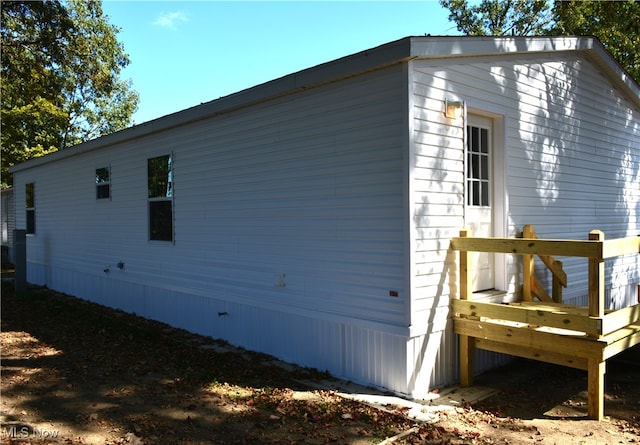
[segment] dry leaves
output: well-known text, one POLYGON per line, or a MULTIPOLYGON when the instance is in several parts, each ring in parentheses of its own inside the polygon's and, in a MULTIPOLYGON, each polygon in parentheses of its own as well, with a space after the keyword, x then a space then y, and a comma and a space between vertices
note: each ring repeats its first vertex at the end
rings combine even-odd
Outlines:
MULTIPOLYGON (((2 419, 28 425, 45 425, 60 432, 55 440, 41 441, 35 436, 25 443, 40 444, 48 443, 129 445, 178 444, 328 444, 372 445, 377 443, 414 444, 498 443, 495 438, 518 438, 537 442, 547 434, 523 421, 506 415, 497 407, 481 411, 465 405, 452 414, 443 414, 438 425, 414 423, 399 406, 382 410, 341 397, 334 392, 305 387, 299 382, 329 379, 327 375, 313 370, 294 368, 288 371, 273 365, 269 356, 234 349, 223 343, 43 289, 35 289, 28 295, 17 299, 2 286, 2 419)), ((626 438, 639 435, 638 419, 633 422, 613 421, 607 428, 626 438)), ((596 431, 587 439, 600 440, 605 429, 581 429, 576 436, 583 440, 585 432, 596 431)), ((518 399, 534 398, 523 390, 518 399)), ((628 391, 629 386, 621 386, 620 392, 628 391)), ((503 405, 504 412, 513 409, 503 405)))

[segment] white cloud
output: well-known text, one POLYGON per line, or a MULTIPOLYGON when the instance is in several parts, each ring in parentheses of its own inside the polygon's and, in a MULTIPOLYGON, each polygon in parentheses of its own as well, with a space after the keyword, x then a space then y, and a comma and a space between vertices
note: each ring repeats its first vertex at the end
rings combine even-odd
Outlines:
POLYGON ((177 25, 184 22, 187 22, 188 20, 187 16, 182 12, 176 11, 178 12, 164 13, 159 15, 157 19, 153 22, 154 25, 165 28, 172 29, 177 29, 177 25))

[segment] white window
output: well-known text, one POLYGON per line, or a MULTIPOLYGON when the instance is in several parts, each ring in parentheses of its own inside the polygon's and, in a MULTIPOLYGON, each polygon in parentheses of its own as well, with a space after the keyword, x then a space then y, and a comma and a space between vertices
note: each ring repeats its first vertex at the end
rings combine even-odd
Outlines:
POLYGON ((110 185, 111 187, 110 174, 110 167, 96 168, 95 180, 96 182, 96 199, 111 199, 110 185))
POLYGON ((149 240, 173 241, 173 186, 172 155, 166 155, 148 159, 148 203, 149 225, 149 240))

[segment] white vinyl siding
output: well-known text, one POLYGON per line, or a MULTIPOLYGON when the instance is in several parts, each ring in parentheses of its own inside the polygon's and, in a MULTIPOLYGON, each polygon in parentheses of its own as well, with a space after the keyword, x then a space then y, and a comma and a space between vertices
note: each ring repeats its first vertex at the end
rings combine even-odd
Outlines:
MULTIPOLYGON (((465 226, 463 190, 464 119, 447 119, 444 115, 445 99, 465 100, 467 107, 501 117, 505 123, 505 148, 505 196, 507 219, 506 235, 513 236, 526 224, 534 224, 539 237, 587 239, 589 230, 600 229, 610 238, 640 234, 640 174, 632 162, 640 153, 638 114, 592 65, 574 55, 551 58, 488 57, 472 59, 471 63, 444 63, 440 61, 413 61, 413 83, 413 171, 414 269, 412 292, 412 323, 414 335, 425 332, 436 342, 443 323, 435 317, 446 317, 450 299, 457 286, 456 255, 449 251, 448 239, 465 226)), ((613 308, 633 304, 637 298, 633 290, 640 279, 637 257, 607 261, 608 305, 613 308)), ((587 269, 586 260, 563 258, 570 285, 564 292, 567 303, 585 304, 587 269)), ((456 375, 453 362, 443 367, 439 361, 421 371, 433 382, 452 383, 451 376, 456 375)), ((520 281, 516 259, 508 257, 509 291, 515 292, 520 281)), ((439 353, 447 360, 456 349, 455 336, 443 333, 442 339, 450 339, 439 353)), ((540 279, 547 284, 549 277, 542 270, 536 269, 540 279)), ((434 348, 430 343, 422 349, 434 348)), ((484 362, 496 360, 485 357, 484 362)))
POLYGON ((216 286, 218 297, 270 306, 296 308, 402 326, 404 322, 404 257, 397 247, 403 243, 403 136, 400 125, 402 121, 402 81, 397 68, 297 95, 296 101, 282 100, 246 110, 239 114, 206 122, 200 131, 189 130, 184 136, 176 170, 181 182, 176 190, 176 231, 181 248, 173 259, 181 262, 181 251, 192 266, 191 273, 225 277, 216 286), (389 297, 391 290, 400 292, 403 297, 389 297))
MULTIPOLYGON (((27 173, 38 177, 38 232, 47 235, 29 241, 29 281, 240 344, 306 365, 322 366, 316 361, 326 353, 313 349, 317 336, 324 337, 335 352, 324 366, 334 374, 404 391, 404 350, 397 347, 406 332, 406 256, 403 250, 406 227, 406 114, 407 89, 402 64, 390 68, 246 108, 32 168, 27 173), (175 153, 174 227, 175 243, 148 243, 147 188, 147 159, 175 153), (95 180, 77 172, 95 175, 95 165, 110 165, 112 198, 108 206, 96 200, 95 180), (402 358, 394 365, 402 370, 390 374, 382 370, 388 365, 375 357, 395 354, 402 358), (379 339, 370 343, 368 335, 379 339)), ((20 182, 23 172, 18 171, 15 178, 20 182)))
MULTIPOLYGON (((506 114, 506 176, 509 226, 506 231, 512 237, 526 224, 534 224, 540 237, 586 239, 589 230, 602 229, 608 237, 621 237, 633 235, 640 229, 637 218, 640 189, 637 172, 632 169, 630 160, 638 157, 637 113, 634 120, 627 107, 616 106, 623 100, 593 66, 574 56, 567 56, 565 60, 552 59, 503 60, 494 58, 469 64, 437 66, 432 62, 415 62, 415 122, 416 165, 430 166, 428 170, 416 169, 416 192, 423 183, 446 169, 446 177, 462 175, 461 153, 463 145, 461 123, 444 118, 442 102, 449 95, 462 98, 475 107, 506 114), (423 160, 423 153, 428 153, 430 160, 423 160)), ((428 236, 418 238, 418 248, 428 243, 429 234, 450 232, 455 229, 446 224, 438 225, 430 221, 431 207, 423 203, 434 203, 438 215, 442 204, 435 204, 433 188, 428 191, 421 199, 418 192, 416 200, 424 210, 416 209, 417 221, 427 221, 428 225, 417 227, 428 236)), ((445 181, 436 190, 440 201, 449 203, 449 218, 462 217, 461 192, 455 183, 448 189, 445 181)), ((418 258, 433 258, 431 253, 443 255, 447 246, 441 244, 436 251, 417 251, 418 267, 417 282, 425 282, 421 269, 430 270, 418 258)), ((575 283, 586 283, 586 269, 581 265, 569 278, 575 283)), ((568 296, 585 293, 586 287, 579 285, 566 291, 568 296)), ((574 267, 571 260, 566 267, 574 267)))

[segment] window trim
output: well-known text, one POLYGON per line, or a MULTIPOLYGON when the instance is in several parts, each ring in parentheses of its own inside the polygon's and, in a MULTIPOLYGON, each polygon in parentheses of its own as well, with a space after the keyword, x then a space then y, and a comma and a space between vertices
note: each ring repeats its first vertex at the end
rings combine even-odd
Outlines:
POLYGON ((104 167, 99 167, 95 169, 96 201, 111 201, 111 166, 110 164, 104 167), (98 171, 101 170, 107 170, 108 174, 108 179, 105 181, 99 180, 98 171), (106 187, 108 191, 108 196, 100 196, 99 189, 106 187))
POLYGON ((147 188, 146 192, 147 196, 147 237, 149 242, 156 243, 165 243, 169 242, 175 245, 175 221, 174 188, 174 172, 175 156, 173 152, 147 158, 147 188), (170 202, 170 239, 156 238, 152 238, 152 204, 160 202, 170 202), (149 176, 150 162, 153 160, 167 157, 170 165, 168 170, 166 182, 168 186, 164 195, 152 196, 152 192, 150 182, 151 177, 149 176))

